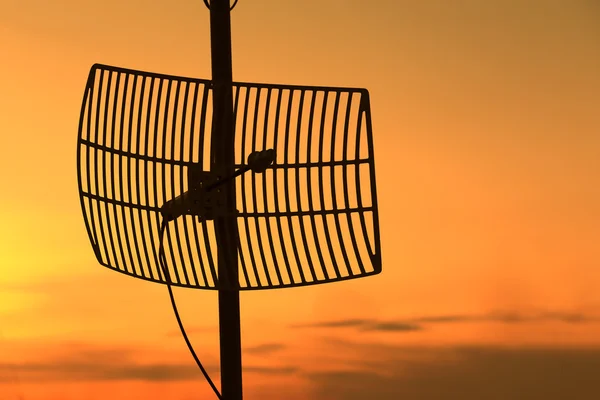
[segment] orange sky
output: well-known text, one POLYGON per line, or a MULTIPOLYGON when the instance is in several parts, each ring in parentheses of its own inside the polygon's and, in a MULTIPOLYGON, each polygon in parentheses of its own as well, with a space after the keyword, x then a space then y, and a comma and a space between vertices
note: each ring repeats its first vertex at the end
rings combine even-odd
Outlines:
MULTIPOLYGON (((232 15, 234 79, 240 81, 367 87, 371 96, 384 272, 380 276, 328 285, 242 295, 245 399, 448 399, 511 399, 521 390, 532 394, 528 399, 600 398, 593 372, 600 369, 600 169, 600 7, 590 0, 456 1, 241 0, 232 15)), ((209 19, 201 0, 162 1, 0 0, 0 171, 0 399, 176 399, 214 399, 179 335, 165 288, 100 268, 88 243, 77 192, 75 143, 82 96, 90 66, 97 63, 210 79, 209 19)), ((213 292, 176 290, 178 305, 200 357, 218 382, 217 300, 213 292)))

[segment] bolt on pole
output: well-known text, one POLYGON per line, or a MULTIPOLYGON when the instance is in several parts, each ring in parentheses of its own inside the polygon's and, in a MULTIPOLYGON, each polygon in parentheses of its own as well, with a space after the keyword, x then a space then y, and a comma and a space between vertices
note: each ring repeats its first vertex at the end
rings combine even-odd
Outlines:
MULTIPOLYGON (((237 258, 237 221, 235 216, 235 187, 233 181, 223 185, 227 193, 226 205, 229 211, 228 216, 215 220, 215 228, 218 251, 218 270, 219 280, 228 282, 231 290, 220 289, 218 293, 221 376, 221 392, 223 400, 242 400, 242 373, 240 312, 239 291, 234 289, 239 285, 237 258)), ((230 6, 229 0, 210 0, 210 24, 213 100, 213 116, 211 140, 211 168, 223 176, 229 176, 234 173, 234 141, 232 73, 230 6)))

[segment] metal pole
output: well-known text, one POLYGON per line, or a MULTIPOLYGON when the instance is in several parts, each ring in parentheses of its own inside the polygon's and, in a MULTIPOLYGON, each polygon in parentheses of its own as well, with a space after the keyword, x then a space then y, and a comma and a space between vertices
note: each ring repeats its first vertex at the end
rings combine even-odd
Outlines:
MULTIPOLYGON (((231 175, 234 171, 234 144, 232 78, 231 33, 229 0, 210 0, 210 18, 213 100, 213 112, 211 152, 211 169, 220 173, 223 177, 231 175)), ((221 392, 223 400, 242 400, 242 372, 241 347, 240 307, 238 290, 218 290, 219 308, 220 359, 221 365, 221 392)), ((218 251, 218 269, 219 279, 234 287, 238 285, 237 244, 237 219, 230 216, 215 220, 215 228, 218 251)), ((235 187, 232 181, 222 186, 227 193, 227 206, 230 211, 235 211, 235 187)))

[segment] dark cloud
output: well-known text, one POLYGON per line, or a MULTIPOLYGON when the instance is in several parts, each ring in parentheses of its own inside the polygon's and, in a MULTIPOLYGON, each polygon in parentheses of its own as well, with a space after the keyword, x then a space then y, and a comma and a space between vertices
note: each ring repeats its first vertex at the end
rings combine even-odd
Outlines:
MULTIPOLYGON (((313 399, 318 400, 361 400, 365 399, 394 400, 400 399, 439 400, 455 399, 470 400, 511 400, 562 400, 566 399, 593 400, 600 398, 600 386, 598 380, 600 369, 600 349, 546 348, 499 348, 485 347, 437 348, 417 348, 395 347, 379 348, 370 359, 367 355, 373 346, 360 344, 365 352, 365 362, 355 366, 350 370, 335 370, 305 373, 314 388, 313 399)), ((357 344, 351 344, 355 351, 357 344)))
MULTIPOLYGON (((176 381, 204 379, 201 373, 191 357, 184 363, 149 362, 145 363, 137 362, 138 355, 148 349, 121 347, 113 349, 78 343, 69 343, 68 345, 60 346, 50 350, 55 356, 40 362, 6 363, 0 363, 0 382, 29 381, 41 382, 60 381, 127 381, 131 380, 140 381, 176 381)), ((246 365, 243 372, 270 375, 282 375, 295 373, 296 369, 288 366, 276 367, 268 367, 252 365, 246 365)), ((215 364, 204 364, 205 369, 214 377, 219 376, 219 366, 215 364)), ((266 346, 262 351, 268 351, 266 346)), ((275 347, 271 345, 273 352, 275 347)))
POLYGON ((266 343, 260 345, 247 347, 243 349, 245 353, 254 354, 258 354, 262 355, 271 354, 275 352, 278 352, 282 350, 287 346, 281 343, 266 343))
POLYGON ((422 329, 422 326, 410 323, 398 322, 371 322, 360 328, 363 330, 368 331, 380 331, 397 332, 401 331, 402 332, 417 331, 422 329))
POLYGON ((431 323, 473 322, 489 322, 512 323, 523 323, 536 322, 553 321, 569 323, 583 323, 596 322, 600 321, 599 316, 577 312, 565 312, 545 311, 529 313, 509 312, 495 311, 487 314, 477 315, 447 315, 423 317, 412 319, 413 322, 426 324, 431 323))
POLYGON ((320 322, 312 324, 292 325, 293 328, 355 328, 364 331, 411 331, 420 330, 421 326, 401 321, 393 321, 387 322, 365 319, 349 319, 347 320, 343 320, 320 322))
MULTIPOLYGON (((151 381, 155 382, 164 381, 179 381, 204 379, 201 373, 193 361, 183 364, 169 364, 163 363, 137 364, 130 362, 126 362, 118 364, 98 364, 91 360, 87 363, 66 362, 32 363, 15 364, 5 363, 0 363, 0 382, 27 381, 41 382, 58 381, 79 381, 83 382, 96 381, 151 381)), ((251 373, 267 375, 286 375, 296 373, 297 369, 293 367, 277 367, 245 366, 242 370, 246 373, 251 373)), ((215 365, 204 365, 205 369, 215 378, 219 373, 219 367, 215 365)))
POLYGON ((326 321, 308 324, 292 325, 291 328, 354 328, 365 331, 400 332, 406 332, 422 330, 425 325, 432 324, 457 323, 491 322, 511 324, 522 323, 547 322, 560 322, 572 324, 600 322, 600 317, 584 313, 572 312, 573 313, 563 312, 544 311, 533 313, 501 312, 491 312, 487 314, 475 315, 460 314, 450 315, 427 316, 387 321, 382 321, 371 319, 351 319, 331 321, 326 321))
POLYGON ((292 327, 342 327, 340 328, 349 327, 360 327, 370 323, 370 320, 362 319, 345 319, 347 320, 342 320, 322 322, 318 322, 313 324, 295 325, 292 327))
POLYGON ((244 372, 256 373, 260 374, 271 375, 284 375, 293 374, 299 372, 299 369, 294 367, 265 367, 253 366, 243 367, 244 372))
MULTIPOLYGON (((91 359, 88 363, 78 362, 63 362, 8 364, 0 364, 0 381, 13 381, 16 373, 20 381, 103 381, 126 380, 157 381, 171 381, 197 379, 202 377, 200 371, 192 364, 179 365, 175 364, 162 364, 158 363, 146 365, 137 365, 129 362, 110 364, 100 364, 91 359)), ((206 370, 219 371, 213 365, 206 370)))

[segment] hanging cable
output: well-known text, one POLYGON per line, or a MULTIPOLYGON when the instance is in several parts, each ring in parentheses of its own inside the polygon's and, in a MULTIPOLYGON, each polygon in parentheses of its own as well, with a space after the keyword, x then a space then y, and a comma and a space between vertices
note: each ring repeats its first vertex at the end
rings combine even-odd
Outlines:
POLYGON ((202 373, 217 396, 219 400, 222 400, 222 396, 211 379, 198 357, 187 335, 179 314, 171 285, 172 283, 169 271, 167 267, 163 243, 164 234, 168 226, 168 221, 163 218, 161 223, 159 243, 159 262, 164 274, 173 310, 183 337, 191 354, 202 373))
MULTIPOLYGON (((210 5, 209 0, 203 0, 204 3, 208 10, 209 9, 210 11, 210 5)), ((233 5, 230 6, 230 11, 232 11, 236 6, 238 2, 238 0, 235 0, 233 4, 233 5)))
MULTIPOLYGON (((222 396, 207 373, 195 352, 185 330, 178 311, 172 288, 172 283, 170 273, 167 266, 166 258, 164 248, 164 235, 168 227, 168 221, 183 215, 180 211, 177 215, 172 214, 178 212, 177 208, 181 208, 181 204, 177 205, 177 203, 183 201, 176 198, 164 204, 161 210, 163 217, 160 227, 159 238, 159 250, 158 254, 160 266, 163 272, 167 286, 173 310, 183 337, 187 345, 189 350, 201 371, 218 398, 222 400, 222 396)), ((248 157, 247 165, 237 170, 230 176, 208 185, 204 190, 208 192, 234 179, 245 172, 251 171, 255 173, 264 173, 269 166, 274 163, 276 155, 274 149, 268 149, 261 151, 254 151, 248 157)))

